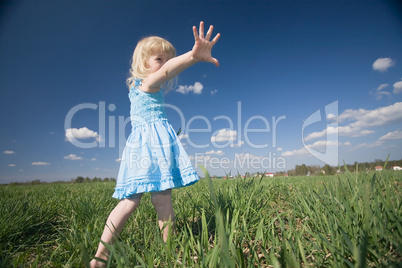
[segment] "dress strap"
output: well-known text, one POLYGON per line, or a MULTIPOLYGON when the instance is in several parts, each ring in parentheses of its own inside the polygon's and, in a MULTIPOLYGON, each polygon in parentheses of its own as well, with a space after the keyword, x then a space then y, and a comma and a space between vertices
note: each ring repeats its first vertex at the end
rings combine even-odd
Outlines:
POLYGON ((134 87, 137 88, 142 85, 142 80, 144 79, 134 78, 134 87))
POLYGON ((138 93, 139 88, 138 87, 142 85, 142 79, 136 78, 134 78, 133 81, 134 82, 133 85, 130 86, 129 91, 129 92, 138 93))

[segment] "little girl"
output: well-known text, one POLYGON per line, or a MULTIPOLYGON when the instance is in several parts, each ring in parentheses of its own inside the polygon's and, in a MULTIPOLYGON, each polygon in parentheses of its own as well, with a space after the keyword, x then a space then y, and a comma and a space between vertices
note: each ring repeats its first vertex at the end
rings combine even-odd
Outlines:
MULTIPOLYGON (((167 120, 161 86, 166 84, 187 68, 201 61, 214 63, 218 68, 219 61, 211 56, 211 51, 221 35, 217 34, 210 42, 213 29, 212 25, 204 38, 204 23, 200 22, 199 31, 193 26, 195 42, 192 50, 175 58, 175 49, 169 42, 162 38, 153 36, 141 39, 134 50, 132 65, 130 71, 131 76, 127 81, 129 88, 129 96, 131 103, 131 114, 132 131, 127 141, 123 153, 116 186, 113 196, 121 200, 108 217, 101 239, 104 243, 111 244, 114 238, 120 234, 125 223, 138 206, 143 193, 151 192, 151 201, 158 215, 158 222, 163 234, 163 238, 166 243, 170 227, 169 224, 162 230, 166 223, 174 222, 174 214, 171 198, 171 189, 190 185, 196 183, 199 178, 173 128, 167 120)), ((95 259, 91 261, 90 267, 104 266, 105 262, 100 260, 107 260, 109 252, 101 241, 95 255, 95 259)))

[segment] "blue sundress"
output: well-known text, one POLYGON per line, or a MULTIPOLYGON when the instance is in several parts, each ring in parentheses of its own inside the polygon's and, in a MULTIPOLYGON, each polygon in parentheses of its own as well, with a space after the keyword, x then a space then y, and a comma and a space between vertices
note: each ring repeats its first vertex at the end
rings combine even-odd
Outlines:
POLYGON ((121 159, 120 167, 113 197, 119 199, 129 198, 133 194, 157 191, 163 191, 168 189, 184 187, 195 183, 200 179, 193 167, 176 133, 167 118, 165 108, 164 97, 161 90, 155 93, 149 93, 142 91, 138 88, 141 84, 141 79, 135 79, 134 86, 130 87, 129 96, 131 104, 130 111, 130 115, 132 130, 126 142, 121 159))

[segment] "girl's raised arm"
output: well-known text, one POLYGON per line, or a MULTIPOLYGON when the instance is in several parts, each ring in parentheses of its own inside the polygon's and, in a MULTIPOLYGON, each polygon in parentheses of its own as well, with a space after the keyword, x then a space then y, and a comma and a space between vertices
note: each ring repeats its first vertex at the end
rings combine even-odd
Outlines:
POLYGON ((143 80, 142 85, 140 89, 146 92, 156 92, 160 90, 162 84, 167 81, 173 78, 183 71, 196 63, 201 62, 199 61, 214 63, 218 68, 219 64, 217 59, 212 57, 211 52, 212 48, 217 42, 220 37, 219 33, 210 41, 211 36, 213 31, 213 26, 211 25, 205 37, 204 36, 204 24, 201 20, 198 34, 197 28, 193 25, 193 30, 195 41, 195 43, 192 50, 186 53, 171 59, 166 62, 159 70, 155 72, 150 74, 147 78, 143 80))

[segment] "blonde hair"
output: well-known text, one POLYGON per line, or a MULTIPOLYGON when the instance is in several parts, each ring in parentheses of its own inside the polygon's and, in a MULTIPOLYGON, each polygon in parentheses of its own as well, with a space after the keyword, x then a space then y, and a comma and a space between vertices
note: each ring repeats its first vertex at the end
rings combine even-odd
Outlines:
MULTIPOLYGON (((134 78, 145 79, 149 74, 149 68, 147 68, 146 63, 151 55, 154 53, 166 53, 172 56, 168 59, 175 57, 176 53, 175 49, 171 43, 165 39, 157 36, 152 36, 143 38, 139 41, 133 53, 131 67, 129 71, 130 75, 126 82, 129 88, 134 84, 134 78)), ((165 83, 164 87, 168 89, 172 87, 174 83, 173 79, 165 83)))

